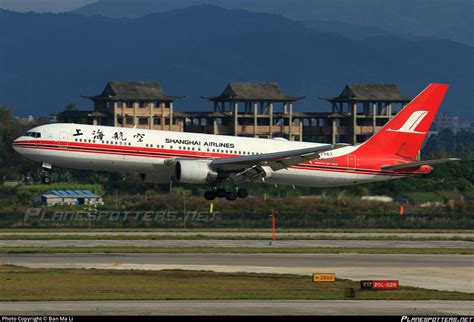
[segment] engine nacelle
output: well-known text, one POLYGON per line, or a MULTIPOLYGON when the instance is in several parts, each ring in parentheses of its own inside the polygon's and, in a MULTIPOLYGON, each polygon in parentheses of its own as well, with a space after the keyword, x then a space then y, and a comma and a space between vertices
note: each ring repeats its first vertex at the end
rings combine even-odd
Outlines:
POLYGON ((271 177, 273 173, 273 169, 272 171, 271 167, 267 166, 263 166, 261 167, 264 172, 264 175, 261 177, 267 178, 271 177))
POLYGON ((175 167, 175 177, 178 182, 182 183, 199 184, 203 184, 216 179, 218 174, 210 168, 208 164, 212 161, 181 160, 176 162, 175 167))

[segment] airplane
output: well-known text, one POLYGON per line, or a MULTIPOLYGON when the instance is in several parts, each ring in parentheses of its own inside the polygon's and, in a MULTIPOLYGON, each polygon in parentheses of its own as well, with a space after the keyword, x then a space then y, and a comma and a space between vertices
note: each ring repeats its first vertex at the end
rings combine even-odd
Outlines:
POLYGON ((14 149, 21 154, 42 164, 45 174, 42 181, 49 183, 48 171, 53 167, 114 171, 141 174, 143 181, 151 183, 167 183, 173 179, 180 183, 208 185, 209 189, 204 194, 205 199, 225 198, 230 201, 249 196, 247 190, 239 187, 246 182, 256 182, 299 186, 330 187, 382 181, 429 174, 433 169, 432 165, 459 160, 455 158, 417 161, 417 156, 437 111, 448 89, 447 84, 431 84, 397 114, 378 132, 362 144, 357 145, 329 144, 289 141, 282 138, 269 139, 153 130, 65 123, 48 124, 33 128, 13 142, 14 149), (222 187, 229 181, 233 188, 229 190, 222 187))

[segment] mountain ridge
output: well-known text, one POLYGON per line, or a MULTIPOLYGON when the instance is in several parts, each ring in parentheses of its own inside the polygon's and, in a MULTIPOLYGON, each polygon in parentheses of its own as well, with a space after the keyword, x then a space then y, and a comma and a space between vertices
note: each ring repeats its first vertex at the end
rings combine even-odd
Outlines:
POLYGON ((85 15, 100 15, 112 17, 139 17, 152 12, 161 12, 206 3, 229 9, 244 9, 257 12, 279 14, 291 19, 300 21, 316 19, 322 22, 326 21, 342 24, 351 24, 356 28, 376 28, 389 33, 409 35, 419 37, 429 37, 449 39, 474 46, 474 21, 471 16, 474 12, 474 2, 467 0, 408 0, 386 1, 362 0, 353 1, 341 0, 198 0, 98 0, 97 2, 86 5, 73 11, 73 12, 85 15))
POLYGON ((60 111, 71 101, 90 109, 90 101, 80 100, 80 95, 98 94, 109 80, 131 81, 138 80, 159 81, 167 93, 187 96, 176 103, 176 110, 211 110, 211 104, 199 97, 218 95, 229 81, 261 82, 278 81, 287 95, 308 97, 295 105, 296 110, 327 110, 328 105, 316 97, 338 95, 346 83, 397 83, 405 95, 414 96, 431 82, 446 82, 452 85, 441 110, 473 120, 469 103, 470 93, 473 83, 473 74, 465 67, 472 62, 473 47, 445 40, 407 40, 402 37, 381 35, 357 41, 331 32, 318 33, 303 24, 280 16, 249 12, 244 10, 229 10, 213 6, 199 6, 149 15, 136 19, 93 16, 88 17, 75 14, 44 14, 0 12, 0 27, 10 31, 7 36, 0 39, 0 73, 0 104, 16 107, 19 114, 43 115, 60 111))

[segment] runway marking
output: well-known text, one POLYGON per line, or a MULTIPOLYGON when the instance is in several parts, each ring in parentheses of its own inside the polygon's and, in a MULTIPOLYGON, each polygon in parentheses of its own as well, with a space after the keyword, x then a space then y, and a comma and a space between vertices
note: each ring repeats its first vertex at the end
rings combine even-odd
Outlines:
POLYGON ((474 310, 471 301, 452 301, 432 300, 428 301, 372 300, 269 300, 265 301, 259 300, 252 301, 248 300, 215 300, 209 301, 197 300, 187 301, 166 301, 39 301, 17 302, 0 302, 0 311, 6 315, 96 315, 229 315, 279 315, 284 314, 307 315, 393 315, 397 316, 408 315, 463 315, 467 316, 474 315, 474 310))

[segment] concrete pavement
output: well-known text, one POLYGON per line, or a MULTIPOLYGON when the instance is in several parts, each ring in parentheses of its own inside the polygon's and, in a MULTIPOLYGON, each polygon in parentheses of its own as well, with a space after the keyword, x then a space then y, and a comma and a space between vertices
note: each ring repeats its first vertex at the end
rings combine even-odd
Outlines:
POLYGON ((474 255, 425 255, 391 254, 242 254, 199 253, 195 254, 179 253, 161 253, 159 254, 8 254, 0 255, 0 263, 5 263, 35 268, 80 268, 160 270, 167 269, 208 270, 222 272, 284 273, 293 274, 310 275, 316 272, 327 272, 336 273, 337 277, 354 280, 373 279, 398 279, 402 285, 433 289, 474 293, 474 255))
POLYGON ((382 300, 372 301, 349 300, 343 301, 335 301, 331 300, 323 301, 245 301, 241 300, 229 301, 208 301, 196 300, 194 301, 42 301, 14 302, 0 302, 0 312, 4 315, 12 315, 16 316, 27 315, 61 315, 65 316, 72 315, 394 315, 398 316, 409 315, 474 315, 473 303, 469 301, 386 301, 382 300))
MULTIPOLYGON (((110 240, 64 240, 0 240, 0 247, 99 247, 125 247, 209 247, 269 247, 269 241, 261 240, 219 240, 195 239, 187 240, 181 239, 173 240, 149 240, 145 239, 135 240, 126 240, 122 239, 110 240)), ((270 243, 272 248, 328 247, 371 248, 461 248, 465 249, 470 248, 474 248, 474 242, 462 241, 417 240, 413 241, 373 240, 277 240, 270 243)))

